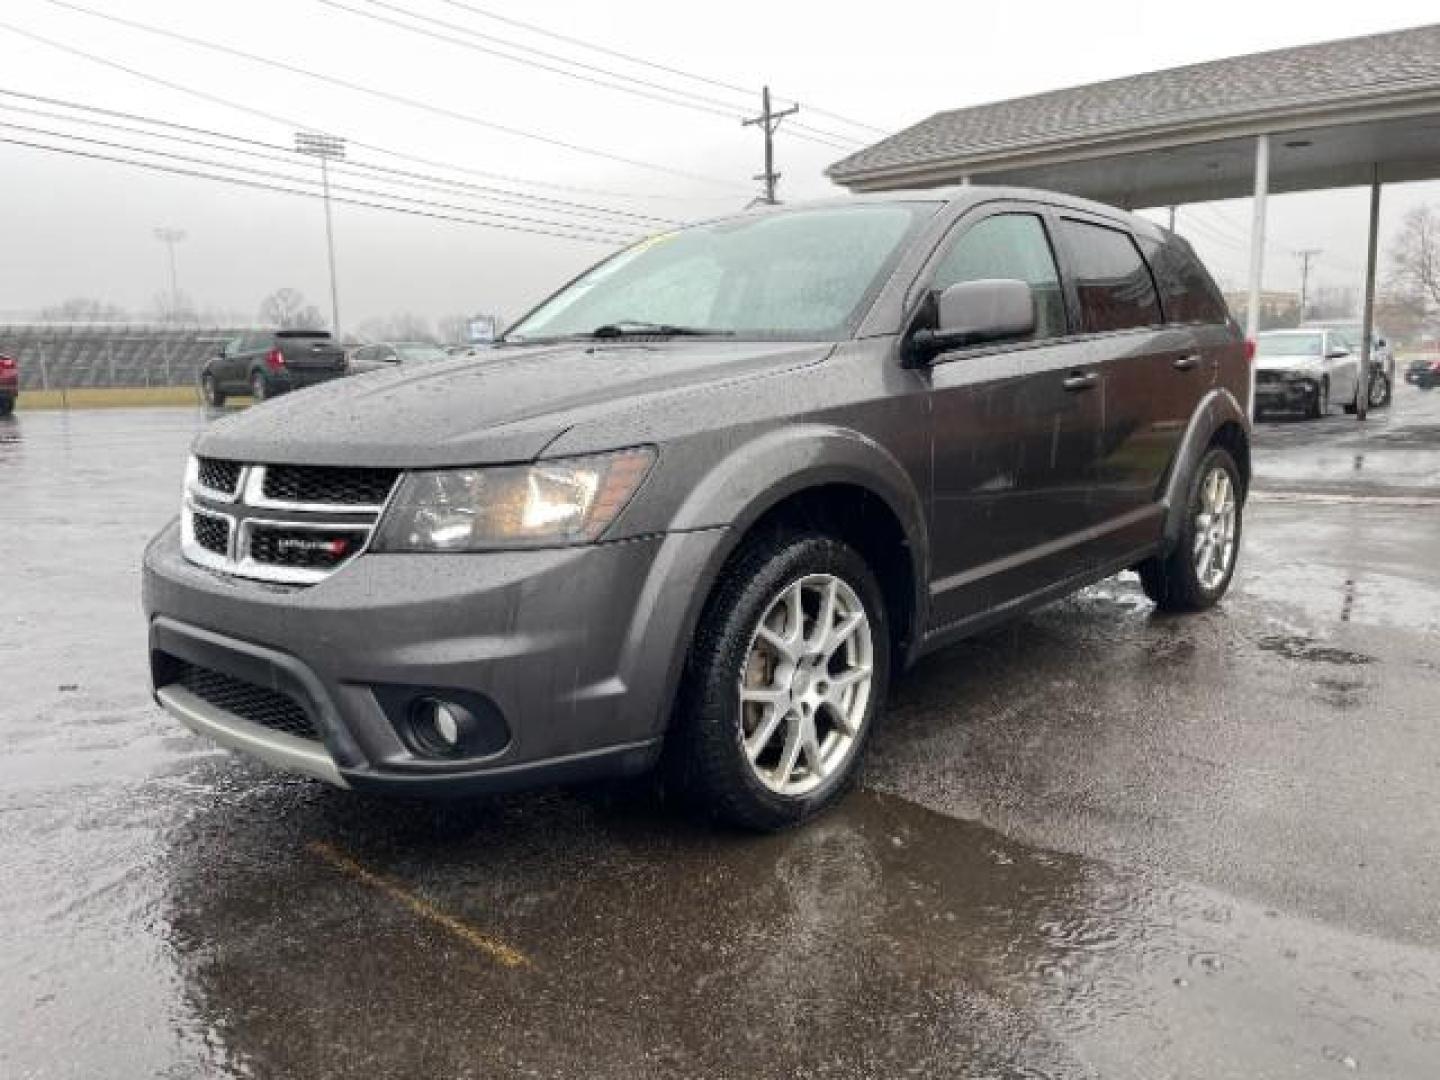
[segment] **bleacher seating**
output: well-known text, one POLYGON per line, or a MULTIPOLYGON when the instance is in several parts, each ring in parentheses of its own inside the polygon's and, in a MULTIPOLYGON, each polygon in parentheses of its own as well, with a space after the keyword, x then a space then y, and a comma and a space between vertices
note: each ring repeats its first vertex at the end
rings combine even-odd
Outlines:
POLYGON ((15 357, 20 365, 22 391, 84 387, 132 387, 197 384, 201 365, 230 339, 254 327, 203 327, 165 324, 36 322, 0 324, 0 352, 15 357))

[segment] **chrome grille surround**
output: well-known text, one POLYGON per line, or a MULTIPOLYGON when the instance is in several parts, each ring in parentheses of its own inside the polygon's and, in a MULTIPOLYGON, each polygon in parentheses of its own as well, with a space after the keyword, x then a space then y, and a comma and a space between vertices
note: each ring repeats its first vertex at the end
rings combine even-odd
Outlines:
MULTIPOLYGON (((325 579, 365 551, 389 498, 380 503, 354 504, 304 503, 279 500, 264 495, 266 465, 242 465, 234 493, 220 492, 203 484, 198 460, 192 456, 187 472, 181 515, 181 543, 183 555, 194 564, 229 575, 280 584, 309 585, 325 579), (346 539, 348 552, 332 565, 323 567, 296 565, 292 562, 269 562, 254 558, 252 540, 258 529, 315 534, 317 539, 346 539), (227 543, 224 552, 215 551, 201 543, 196 531, 196 518, 211 519, 224 526, 227 543)), ((202 534, 212 538, 217 530, 202 525, 202 534)), ((390 493, 399 485, 392 481, 390 493)))

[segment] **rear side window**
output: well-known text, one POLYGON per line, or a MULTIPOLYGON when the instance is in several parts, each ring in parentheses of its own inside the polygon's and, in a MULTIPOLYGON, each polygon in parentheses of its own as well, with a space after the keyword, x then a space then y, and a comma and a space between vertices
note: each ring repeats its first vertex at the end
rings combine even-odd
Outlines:
POLYGON ((1176 238, 1163 242, 1146 238, 1142 244, 1160 290, 1167 323, 1225 323, 1228 319, 1228 309, 1213 281, 1198 259, 1185 243, 1176 238))
POLYGON ((957 239, 936 270, 932 288, 940 290, 961 282, 998 278, 1022 280, 1030 286, 1035 305, 1036 327, 1032 337, 1042 339, 1059 336, 1066 332, 1065 308, 1055 261, 1041 220, 1036 214, 1006 213, 985 218, 967 230, 957 239))
POLYGON ((1132 237, 1124 231, 1070 219, 1062 219, 1061 228, 1071 260, 1084 328, 1088 332, 1101 332, 1161 324, 1162 320, 1158 297, 1149 271, 1132 237))

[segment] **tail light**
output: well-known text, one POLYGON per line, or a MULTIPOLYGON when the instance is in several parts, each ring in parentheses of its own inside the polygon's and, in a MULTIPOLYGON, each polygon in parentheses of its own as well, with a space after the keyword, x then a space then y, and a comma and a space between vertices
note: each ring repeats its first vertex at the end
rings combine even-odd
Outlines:
MULTIPOLYGON (((1435 373, 1440 374, 1440 360, 1435 360, 1430 363, 1430 370, 1435 373)), ((3 367, 3 363, 0 363, 0 367, 3 367)))
POLYGON ((1253 362, 1256 351, 1256 342, 1252 339, 1246 339, 1244 343, 1244 351, 1246 362, 1253 362))
POLYGON ((281 350, 277 347, 272 349, 266 354, 265 361, 266 366, 272 371, 279 371, 285 368, 286 364, 285 358, 281 350))

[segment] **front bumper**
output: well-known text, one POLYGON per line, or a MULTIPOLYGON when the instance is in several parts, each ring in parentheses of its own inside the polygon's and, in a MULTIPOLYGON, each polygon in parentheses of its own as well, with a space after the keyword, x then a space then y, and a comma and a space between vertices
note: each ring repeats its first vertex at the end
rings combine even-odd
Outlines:
POLYGON ((180 552, 178 526, 173 524, 153 540, 145 555, 144 590, 157 702, 189 727, 239 751, 340 785, 426 795, 467 794, 644 770, 655 760, 701 596, 699 588, 723 542, 724 530, 706 530, 582 547, 480 554, 361 556, 310 587, 279 586, 234 577, 192 565, 180 552), (479 701, 499 719, 501 736, 478 755, 456 758, 430 755, 405 735, 405 703, 413 696, 443 696, 448 690, 479 701), (169 677, 177 665, 191 665, 286 697, 302 708, 317 735, 302 738, 216 707, 169 677))
POLYGON ((1267 381, 1256 380, 1256 412, 1285 411, 1304 411, 1313 406, 1320 392, 1320 385, 1318 381, 1306 378, 1292 378, 1267 381))

